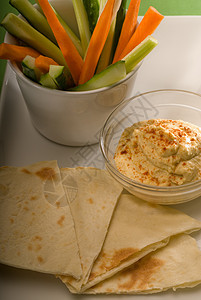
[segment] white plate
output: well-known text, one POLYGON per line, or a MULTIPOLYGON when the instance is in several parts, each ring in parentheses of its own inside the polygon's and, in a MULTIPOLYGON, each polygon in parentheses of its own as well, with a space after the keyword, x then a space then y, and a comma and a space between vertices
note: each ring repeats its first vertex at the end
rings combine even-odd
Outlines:
MULTIPOLYGON (((49 160, 56 159, 60 167, 73 167, 78 165, 104 168, 102 157, 98 145, 94 145, 90 147, 68 147, 59 145, 47 140, 36 131, 31 124, 30 119, 21 94, 14 75, 11 69, 7 66, 0 104, 0 165, 6 165, 21 166, 44 160, 49 160)), ((158 39, 159 44, 144 62, 139 71, 134 90, 134 94, 151 90, 167 88, 181 89, 201 93, 201 60, 200 56, 201 50, 201 16, 194 17, 166 17, 154 35, 158 39)), ((49 300, 92 299, 96 299, 96 296, 75 296, 71 295, 62 283, 53 276, 24 270, 17 269, 5 266, 0 266, 0 299, 7 300, 15 299, 16 300, 49 300)), ((154 295, 142 296, 133 296, 136 300, 153 299, 166 299, 170 300, 175 298, 185 300, 190 299, 197 300, 201 300, 201 286, 192 289, 178 290, 175 294, 171 291, 154 295)), ((185 204, 174 206, 201 221, 201 199, 198 199, 185 204)), ((131 298, 128 296, 100 296, 99 299, 118 299, 116 298, 126 299, 131 298)), ((196 233, 195 236, 201 249, 201 233, 196 233)))

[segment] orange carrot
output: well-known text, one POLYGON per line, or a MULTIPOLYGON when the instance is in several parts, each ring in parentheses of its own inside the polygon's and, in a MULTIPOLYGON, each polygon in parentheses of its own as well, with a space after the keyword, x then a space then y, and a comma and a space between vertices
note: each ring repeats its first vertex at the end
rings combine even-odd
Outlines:
POLYGON ((136 30, 130 39, 127 45, 124 49, 119 58, 120 61, 122 59, 132 50, 146 38, 147 36, 152 34, 158 26, 164 17, 164 16, 159 13, 156 9, 150 6, 136 30))
POLYGON ((108 0, 101 14, 95 27, 89 43, 84 63, 81 74, 79 80, 79 84, 83 84, 84 83, 93 77, 98 61, 105 43, 109 32, 110 28, 115 0, 108 0))
POLYGON ((125 17, 121 31, 119 39, 115 53, 113 60, 113 64, 114 63, 118 61, 118 58, 128 43, 136 28, 137 23, 137 19, 140 5, 141 0, 131 0, 129 5, 128 10, 125 17))
POLYGON ((51 58, 41 55, 39 56, 35 59, 35 65, 40 71, 44 73, 48 73, 49 71, 49 66, 52 65, 58 65, 58 63, 57 63, 51 58))
POLYGON ((56 15, 48 1, 49 0, 38 0, 39 4, 41 7, 54 34, 58 44, 60 48, 68 66, 74 81, 77 85, 80 75, 83 64, 83 61, 75 46, 70 38, 59 21, 56 15))
POLYGON ((0 45, 0 59, 4 59, 13 61, 20 62, 28 55, 29 55, 35 58, 39 56, 40 54, 39 52, 30 47, 21 46, 4 43, 3 43, 1 44, 0 45))

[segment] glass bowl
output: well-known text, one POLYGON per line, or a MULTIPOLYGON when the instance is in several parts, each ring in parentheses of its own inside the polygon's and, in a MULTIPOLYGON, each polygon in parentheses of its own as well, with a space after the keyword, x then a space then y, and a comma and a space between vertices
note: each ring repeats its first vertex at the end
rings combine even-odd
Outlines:
POLYGON ((172 90, 157 90, 140 94, 122 102, 111 114, 106 121, 100 135, 100 145, 103 156, 105 160, 106 167, 110 174, 128 191, 132 194, 144 200, 152 203, 165 205, 183 203, 194 199, 201 195, 201 180, 196 181, 178 186, 167 186, 169 187, 153 186, 144 184, 131 179, 119 172, 115 164, 114 157, 115 151, 122 133, 126 128, 137 122, 150 119, 163 119, 182 120, 201 127, 201 95, 186 91, 170 89, 172 90))

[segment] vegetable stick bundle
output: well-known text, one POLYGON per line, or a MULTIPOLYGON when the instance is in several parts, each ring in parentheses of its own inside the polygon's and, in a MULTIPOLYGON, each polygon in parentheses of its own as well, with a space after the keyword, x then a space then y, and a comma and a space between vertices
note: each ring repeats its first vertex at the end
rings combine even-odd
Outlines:
MULTIPOLYGON (((10 33, 27 45, 19 56, 19 51, 16 45, 5 46, 5 44, 1 45, 0 59, 8 59, 12 61, 23 61, 27 55, 31 56, 35 58, 40 55, 40 59, 35 59, 36 68, 40 69, 42 73, 48 73, 50 65, 58 65, 66 68, 67 72, 70 79, 63 88, 74 90, 73 85, 76 91, 92 89, 108 86, 106 79, 108 75, 114 78, 110 85, 125 77, 127 73, 133 71, 136 66, 144 57, 150 53, 157 44, 156 40, 150 36, 158 26, 164 17, 154 8, 150 7, 137 28, 137 20, 140 4, 140 0, 131 0, 127 12, 125 8, 126 0, 91 0, 87 1, 77 0, 72 1, 74 11, 79 30, 80 38, 76 36, 54 8, 47 0, 36 0, 41 9, 42 13, 30 4, 29 0, 10 0, 10 4, 16 8, 28 21, 28 23, 12 14, 9 14, 2 20, 1 25, 10 33), (114 65, 120 61, 125 61, 125 69, 122 68, 117 71, 119 65, 114 65), (117 73, 123 71, 122 75, 115 77, 117 73), (91 80, 93 77, 93 86, 91 86, 91 80), (98 78, 95 73, 99 73, 98 78), (28 48, 33 49, 31 52, 28 48), (135 59, 136 63, 132 63, 135 59)), ((54 83, 52 88, 56 88, 54 83)))

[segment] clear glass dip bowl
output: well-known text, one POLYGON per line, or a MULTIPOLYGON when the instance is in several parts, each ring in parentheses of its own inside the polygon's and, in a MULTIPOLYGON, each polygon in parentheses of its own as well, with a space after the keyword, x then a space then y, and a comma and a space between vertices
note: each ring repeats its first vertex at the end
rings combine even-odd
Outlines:
POLYGON ((137 122, 150 119, 165 119, 182 120, 201 127, 201 95, 187 91, 177 90, 157 90, 137 95, 122 102, 111 114, 108 118, 101 132, 100 139, 100 145, 103 156, 105 160, 107 170, 118 182, 122 184, 124 188, 132 194, 142 199, 152 203, 165 205, 183 203, 195 199, 201 195, 201 180, 178 186, 164 187, 147 185, 131 179, 119 172, 115 164, 114 157, 115 151, 122 133, 126 128, 137 122))

